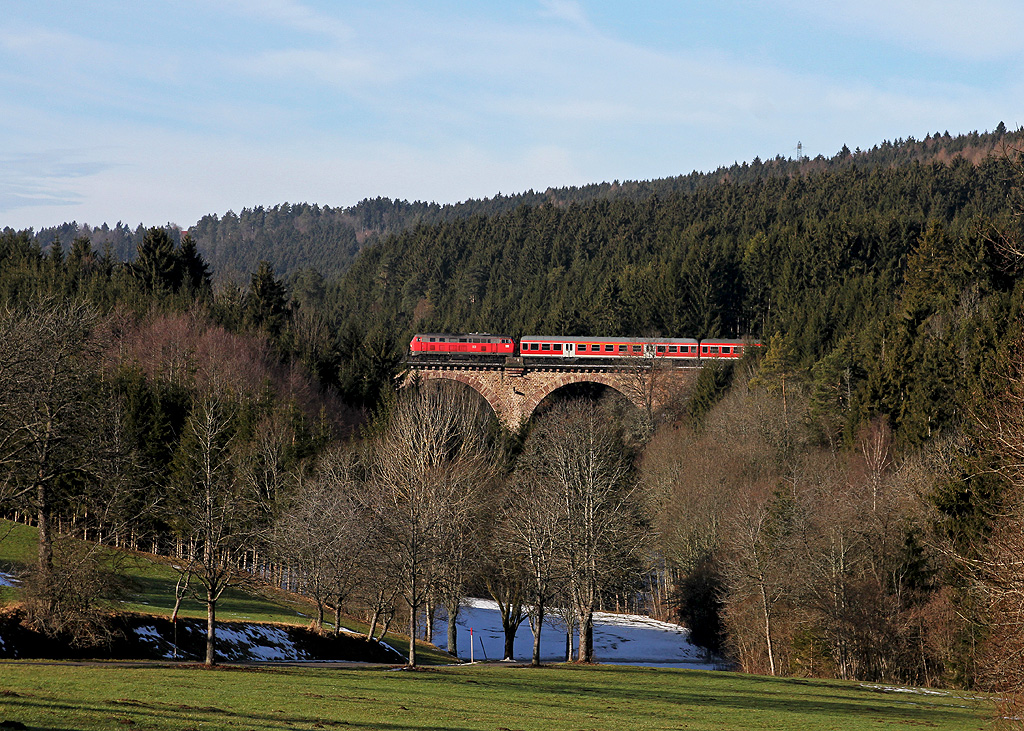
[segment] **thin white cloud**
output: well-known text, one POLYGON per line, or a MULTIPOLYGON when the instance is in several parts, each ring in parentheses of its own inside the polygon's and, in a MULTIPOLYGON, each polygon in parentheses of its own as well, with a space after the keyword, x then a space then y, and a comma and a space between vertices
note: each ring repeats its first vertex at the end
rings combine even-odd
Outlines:
POLYGON ((896 46, 949 58, 985 61, 1011 58, 1019 62, 1024 46, 1024 5, 1015 0, 870 0, 779 0, 778 5, 807 20, 832 28, 845 35, 879 39, 896 46))
POLYGON ((312 35, 325 36, 338 41, 351 41, 354 35, 353 31, 349 26, 334 15, 320 12, 309 5, 295 0, 219 0, 221 6, 237 14, 260 19, 276 25, 281 24, 290 29, 312 35))
POLYGON ((581 4, 576 0, 541 0, 541 17, 551 18, 566 22, 581 29, 591 31, 592 27, 581 4))
POLYGON ((338 49, 318 50, 297 48, 285 50, 264 52, 243 58, 237 58, 227 61, 234 69, 261 79, 308 85, 312 82, 349 89, 370 84, 390 83, 398 77, 386 63, 374 61, 370 56, 338 49))

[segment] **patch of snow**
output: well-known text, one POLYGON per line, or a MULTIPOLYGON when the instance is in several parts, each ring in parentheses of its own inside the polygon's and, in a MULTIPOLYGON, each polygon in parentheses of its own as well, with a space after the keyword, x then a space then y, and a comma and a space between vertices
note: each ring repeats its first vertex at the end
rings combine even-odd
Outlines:
MULTIPOLYGON (((720 666, 717 662, 707 660, 704 650, 690 643, 688 629, 675 624, 658 621, 646 616, 605 613, 594 613, 594 658, 600 663, 712 669, 720 666)), ((476 660, 499 660, 504 652, 504 635, 496 602, 488 599, 466 599, 456 621, 458 657, 464 660, 470 660, 470 628, 474 645, 472 657, 476 660)), ((566 631, 564 621, 550 613, 545 619, 541 632, 541 661, 557 662, 566 660, 566 631)), ((528 661, 532 655, 533 636, 528 621, 524 620, 517 633, 513 647, 514 659, 528 661)), ((447 619, 441 608, 435 621, 434 632, 435 644, 446 649, 447 619)))
POLYGON ((141 639, 162 640, 161 636, 154 626, 141 626, 135 628, 135 632, 141 639))
POLYGON ((175 649, 173 644, 164 639, 156 628, 152 626, 140 626, 133 629, 140 640, 151 644, 158 650, 162 650, 162 658, 169 659, 175 657, 175 649))
POLYGON ((619 661, 600 661, 604 664, 612 664, 630 666, 654 668, 677 669, 712 670, 724 669, 728 669, 724 664, 704 661, 694 662, 656 662, 652 661, 634 662, 619 661))
POLYGON ((399 657, 404 657, 404 655, 395 648, 389 644, 382 641, 378 643, 378 644, 391 652, 395 654, 399 657))
POLYGON ((283 628, 258 625, 240 625, 226 624, 217 626, 218 648, 227 654, 231 651, 220 643, 233 644, 246 653, 252 660, 265 661, 306 660, 305 653, 299 651, 283 628))
POLYGON ((20 582, 18 579, 11 575, 0 571, 0 587, 16 587, 20 582))
POLYGON ((941 696, 947 696, 952 695, 946 691, 915 687, 882 686, 878 685, 862 684, 863 687, 883 692, 896 693, 902 693, 941 696))

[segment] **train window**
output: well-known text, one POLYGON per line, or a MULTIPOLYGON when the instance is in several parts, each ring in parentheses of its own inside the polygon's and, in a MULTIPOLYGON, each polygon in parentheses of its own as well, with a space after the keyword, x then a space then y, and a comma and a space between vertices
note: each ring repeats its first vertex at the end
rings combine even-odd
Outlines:
POLYGON ((659 353, 665 353, 667 348, 663 345, 659 345, 657 346, 656 347, 656 351, 659 353))
POLYGON ((468 342, 468 338, 459 338, 458 342, 462 343, 466 343, 468 342))
POLYGON ((672 353, 676 353, 678 349, 678 347, 674 345, 672 345, 668 347, 668 352, 672 353))
POLYGON ((639 345, 633 345, 632 348, 632 352, 636 353, 640 353, 642 349, 643 348, 639 345))
POLYGON ((541 345, 541 350, 546 351, 550 351, 551 347, 549 343, 545 343, 541 345))
POLYGON ((717 354, 719 350, 720 349, 716 346, 712 346, 710 349, 710 352, 714 354, 717 354))
POLYGON ((724 354, 730 354, 731 352, 731 347, 723 347, 721 352, 724 354))
POLYGON ((554 351, 561 352, 562 350, 562 344, 558 343, 554 344, 553 349, 554 351))
POLYGON ((429 342, 436 342, 435 338, 434 337, 430 337, 432 338, 429 338, 429 342))
POLYGON ((585 344, 578 344, 577 347, 577 352, 587 352, 587 345, 585 344))
POLYGON ((621 345, 618 345, 618 351, 621 352, 626 352, 627 347, 623 344, 619 344, 621 345))
POLYGON ((606 344, 604 347, 604 351, 607 352, 613 352, 614 348, 615 347, 611 344, 606 344))

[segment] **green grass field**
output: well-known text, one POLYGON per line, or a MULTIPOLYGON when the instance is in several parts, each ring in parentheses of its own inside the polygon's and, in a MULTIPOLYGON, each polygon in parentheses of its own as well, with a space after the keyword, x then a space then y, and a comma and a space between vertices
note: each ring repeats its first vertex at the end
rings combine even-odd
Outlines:
MULTIPOLYGON (((127 580, 127 592, 123 601, 117 602, 116 609, 170 616, 175 600, 175 587, 178 577, 170 561, 143 554, 120 552, 110 549, 108 553, 112 560, 116 560, 116 571, 127 580)), ((225 592, 218 604, 218 618, 224 620, 242 620, 299 624, 308 624, 315 609, 311 604, 294 595, 268 590, 244 590, 232 587, 225 592)), ((31 527, 0 520, 0 536, 6 536, 0 543, 0 570, 17 573, 30 567, 35 559, 37 532, 31 527)), ((189 596, 182 604, 180 615, 188 617, 206 617, 206 605, 195 596, 189 596)), ((14 598, 16 593, 7 588, 7 598, 14 598)))
POLYGON ((881 687, 840 682, 777 679, 720 672, 662 670, 600 666, 531 668, 464 666, 405 672, 375 669, 237 668, 206 670, 195 667, 129 667, 27 664, 22 662, 0 664, 0 720, 17 721, 32 729, 254 729, 318 729, 322 728, 504 730, 585 729, 617 731, 675 729, 718 731, 835 729, 845 731, 922 728, 962 731, 985 728, 990 707, 966 693, 928 694, 884 691, 881 687))

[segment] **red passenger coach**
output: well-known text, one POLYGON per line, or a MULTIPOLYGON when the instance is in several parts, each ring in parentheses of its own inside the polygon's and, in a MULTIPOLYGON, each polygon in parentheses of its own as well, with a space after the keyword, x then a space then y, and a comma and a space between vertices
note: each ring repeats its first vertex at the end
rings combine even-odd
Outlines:
POLYGON ((459 334, 426 333, 414 335, 410 343, 410 353, 415 356, 428 357, 432 355, 442 355, 447 356, 463 354, 470 355, 514 355, 515 344, 511 336, 493 335, 485 333, 459 334))
POLYGON ((737 359, 741 358, 746 347, 754 347, 759 345, 759 343, 749 341, 745 342, 741 340, 729 340, 709 339, 700 341, 700 357, 703 359, 737 359))
POLYGON ((673 360, 691 360, 695 361, 699 358, 698 348, 699 344, 698 340, 690 338, 675 338, 673 339, 660 339, 653 341, 654 352, 654 356, 658 358, 665 358, 673 360))
POLYGON ((524 357, 571 358, 600 358, 633 356, 640 357, 649 356, 648 341, 636 338, 591 337, 568 336, 525 336, 520 339, 520 355, 524 357))
POLYGON ((520 341, 520 355, 528 358, 532 357, 596 359, 639 357, 650 358, 666 358, 674 360, 698 360, 698 340, 689 338, 659 339, 615 337, 561 336, 524 336, 520 341))

